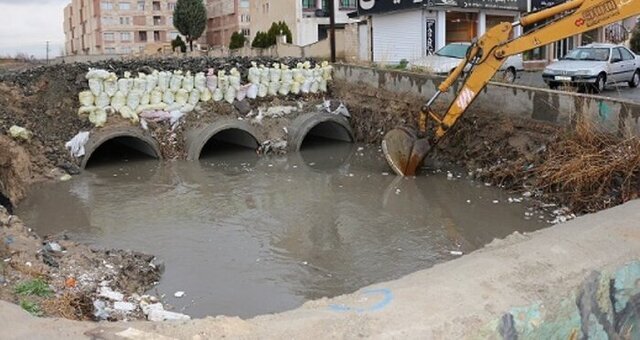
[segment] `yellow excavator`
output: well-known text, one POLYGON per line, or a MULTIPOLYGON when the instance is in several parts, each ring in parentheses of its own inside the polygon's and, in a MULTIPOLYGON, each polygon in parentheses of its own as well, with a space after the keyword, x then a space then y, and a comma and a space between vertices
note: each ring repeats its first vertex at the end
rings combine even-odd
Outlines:
POLYGON ((439 86, 437 92, 421 109, 417 130, 405 127, 395 128, 386 134, 382 143, 382 149, 389 164, 396 174, 403 176, 414 176, 429 151, 447 132, 456 122, 500 68, 507 58, 569 37, 620 21, 633 16, 640 15, 640 0, 570 0, 554 6, 530 13, 514 23, 502 23, 489 29, 483 36, 474 40, 467 51, 466 56, 457 67, 439 86), (446 93, 454 83, 465 74, 466 75, 453 101, 443 117, 432 111, 430 107, 442 93, 446 93), (514 28, 518 26, 529 26, 539 23, 538 27, 517 38, 511 39, 514 28), (471 68, 465 72, 468 64, 471 68))

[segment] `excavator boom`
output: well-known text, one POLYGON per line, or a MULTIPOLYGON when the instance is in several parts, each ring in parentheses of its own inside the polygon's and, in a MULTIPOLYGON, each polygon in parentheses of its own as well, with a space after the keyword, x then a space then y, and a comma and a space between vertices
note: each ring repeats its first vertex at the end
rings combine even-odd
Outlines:
POLYGON ((502 23, 489 29, 483 36, 473 41, 467 52, 466 56, 457 67, 439 86, 435 95, 421 108, 418 131, 402 127, 389 131, 382 142, 383 151, 390 166, 399 176, 413 176, 429 151, 459 119, 500 68, 507 58, 560 40, 626 19, 635 15, 640 15, 640 0, 570 0, 563 3, 522 17, 519 21, 512 23, 502 23), (438 115, 429 108, 442 93, 446 93, 463 74, 468 63, 472 66, 445 115, 438 115), (546 19, 548 22, 540 27, 514 39, 510 39, 514 27, 543 23, 546 19), (427 131, 427 127, 433 127, 433 131, 427 131))

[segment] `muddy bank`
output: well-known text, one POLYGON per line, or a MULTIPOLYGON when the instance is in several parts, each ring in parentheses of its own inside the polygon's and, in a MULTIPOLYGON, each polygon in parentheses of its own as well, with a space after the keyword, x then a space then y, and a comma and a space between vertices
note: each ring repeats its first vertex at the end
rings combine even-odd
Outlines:
MULTIPOLYGON (((0 286, 0 299, 15 303, 35 316, 60 317, 78 320, 119 320, 146 319, 140 304, 143 294, 159 281, 163 268, 162 264, 155 263, 152 255, 120 250, 98 250, 69 241, 65 235, 53 236, 44 239, 38 236, 17 217, 0 207, 0 286)), ((157 302, 158 298, 144 297, 150 302, 157 302)))

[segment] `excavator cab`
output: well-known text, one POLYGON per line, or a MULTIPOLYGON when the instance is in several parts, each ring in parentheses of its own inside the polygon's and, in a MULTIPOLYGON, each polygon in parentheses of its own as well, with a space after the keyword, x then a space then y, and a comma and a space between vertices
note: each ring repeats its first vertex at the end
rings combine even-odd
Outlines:
POLYGON ((382 150, 389 165, 398 176, 414 176, 429 152, 459 119, 500 68, 509 56, 515 55, 582 33, 620 21, 633 16, 640 15, 640 0, 570 0, 551 7, 527 14, 514 23, 501 23, 487 30, 485 34, 472 42, 465 57, 451 74, 439 85, 436 94, 420 109, 418 128, 397 127, 387 133, 382 142, 382 150), (441 116, 431 110, 431 106, 442 93, 447 93, 453 84, 463 77, 459 89, 445 114, 441 116), (521 36, 511 39, 513 29, 518 26, 530 26, 537 23, 538 27, 521 36), (463 72, 468 65, 472 66, 468 72, 463 72))

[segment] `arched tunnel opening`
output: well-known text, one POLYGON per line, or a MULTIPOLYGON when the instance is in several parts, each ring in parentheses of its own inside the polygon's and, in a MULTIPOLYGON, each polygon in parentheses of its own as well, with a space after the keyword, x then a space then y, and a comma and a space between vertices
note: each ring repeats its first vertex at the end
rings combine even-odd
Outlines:
POLYGON ((13 214, 13 208, 14 208, 12 203, 10 199, 1 192, 0 193, 0 206, 4 207, 7 211, 9 214, 13 214))
POLYGON ((300 148, 300 154, 305 163, 316 170, 328 170, 337 168, 341 166, 349 160, 354 150, 353 139, 349 130, 339 123, 330 121, 320 123, 315 126, 305 135, 300 148))
POLYGON ((142 139, 131 136, 119 136, 110 139, 97 146, 94 151, 87 155, 88 159, 85 164, 85 168, 94 167, 113 163, 137 161, 152 159, 158 159, 161 157, 152 145, 142 139))
POLYGON ((258 159, 256 151, 260 145, 256 138, 250 133, 242 129, 234 128, 230 128, 215 133, 204 145, 200 153, 200 160, 222 162, 240 163, 245 162, 254 162, 258 159))

